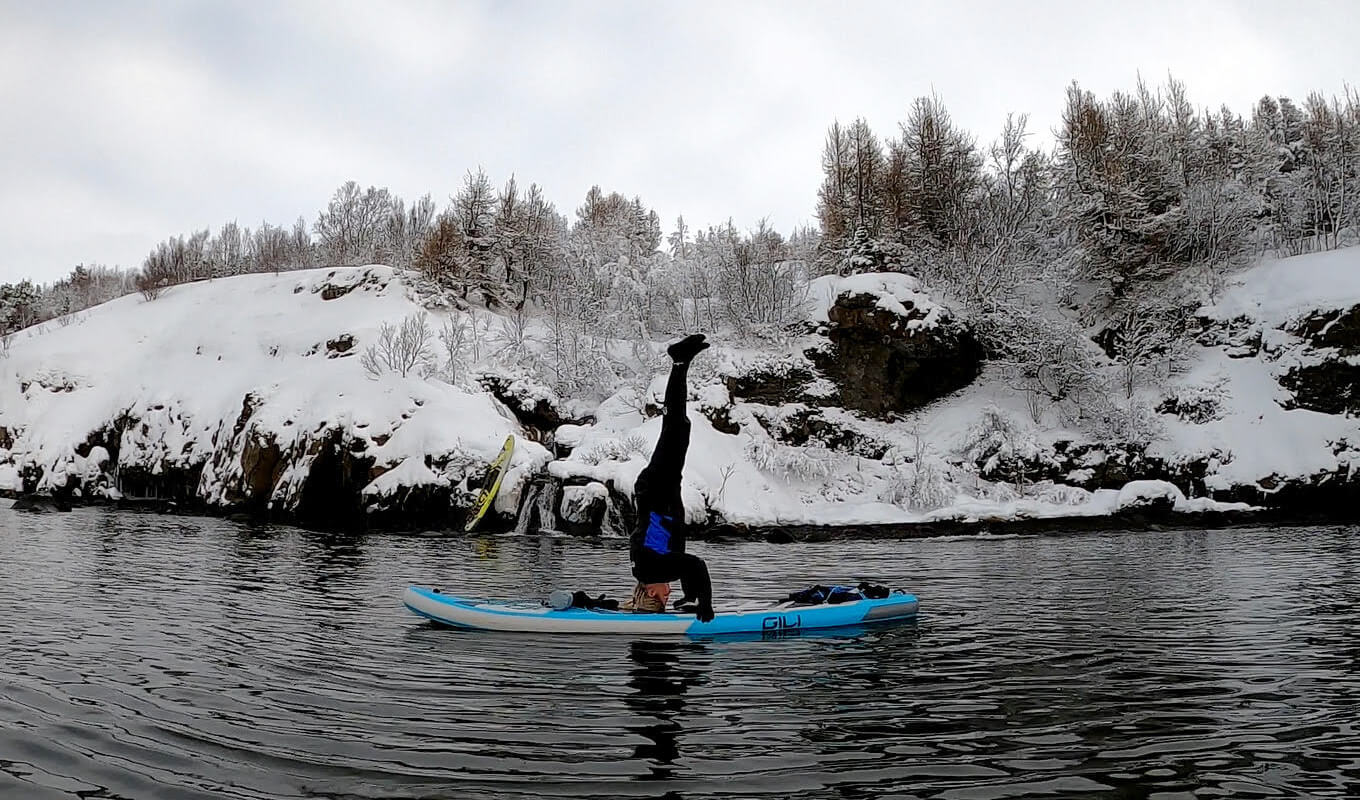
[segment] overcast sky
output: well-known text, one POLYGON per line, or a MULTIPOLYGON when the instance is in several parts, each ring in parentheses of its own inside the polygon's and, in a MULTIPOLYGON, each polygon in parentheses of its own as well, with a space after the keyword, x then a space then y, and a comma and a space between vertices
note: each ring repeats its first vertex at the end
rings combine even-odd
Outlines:
POLYGON ((235 219, 243 225, 313 220, 340 183, 351 179, 411 198, 430 192, 443 207, 467 169, 482 166, 498 185, 514 171, 523 185, 536 180, 561 210, 570 214, 592 184, 644 198, 670 228, 678 213, 699 227, 731 217, 744 228, 766 215, 782 230, 812 221, 823 136, 830 122, 864 116, 881 137, 894 134, 912 99, 935 90, 959 122, 985 142, 993 139, 1008 111, 1027 111, 1045 139, 1061 110, 1064 88, 1073 78, 1100 94, 1133 86, 1138 72, 1158 83, 1170 71, 1186 83, 1196 104, 1228 104, 1244 114, 1261 94, 1340 93, 1345 82, 1360 83, 1360 2, 1138 2, 1113 12, 1102 2, 548 2, 83 2, 0 0, 0 281, 52 281, 82 262, 135 267, 157 240, 235 219))

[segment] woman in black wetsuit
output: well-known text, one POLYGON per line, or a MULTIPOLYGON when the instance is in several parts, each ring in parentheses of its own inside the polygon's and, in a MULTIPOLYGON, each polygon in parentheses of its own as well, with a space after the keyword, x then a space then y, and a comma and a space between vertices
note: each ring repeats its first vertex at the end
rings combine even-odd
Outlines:
POLYGON ((674 605, 692 609, 700 621, 709 621, 713 618, 711 580, 704 560, 685 552, 684 508, 681 499, 681 476, 689 444, 691 425, 686 413, 687 372, 690 361, 709 345, 702 334, 694 334, 670 346, 667 351, 673 362, 665 393, 661 433, 649 463, 639 475, 635 485, 637 521, 631 536, 630 549, 634 575, 641 591, 635 591, 635 606, 641 606, 644 594, 663 610, 669 595, 669 582, 679 579, 685 596, 674 605))

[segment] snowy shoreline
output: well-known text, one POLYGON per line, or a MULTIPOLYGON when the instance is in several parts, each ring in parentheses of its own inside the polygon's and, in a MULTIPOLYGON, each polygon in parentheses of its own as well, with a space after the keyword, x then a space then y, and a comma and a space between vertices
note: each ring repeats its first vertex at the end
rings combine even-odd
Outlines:
MULTIPOLYGON (((634 380, 603 397, 563 399, 525 364, 542 364, 555 340, 545 318, 529 318, 527 328, 483 309, 434 305, 411 273, 373 265, 234 277, 166 289, 157 300, 133 295, 20 332, 0 364, 0 493, 158 505, 320 528, 438 530, 459 529, 487 466, 509 434, 520 440, 487 529, 543 528, 585 533, 626 531, 633 484, 659 431, 660 341, 617 342, 634 380), (462 337, 441 369, 435 344, 410 366, 372 368, 371 351, 393 327, 425 319, 434 331, 456 331, 462 337)), ((817 279, 807 323, 784 342, 721 341, 691 376, 693 439, 682 492, 688 521, 699 530, 869 530, 1082 527, 1154 514, 1162 524, 1247 514, 1251 505, 1336 517, 1350 513, 1360 462, 1360 429, 1343 389, 1356 365, 1350 335, 1360 311, 1360 248, 1264 263, 1244 272, 1200 317, 1204 327, 1178 376, 1147 386, 1138 402, 1158 410, 1159 435, 1131 445, 1080 429, 1053 409, 1036 408, 968 344, 968 327, 910 276, 892 273, 817 279)))
MULTIPOLYGON (((1079 535, 1134 531, 1216 531, 1267 527, 1300 528, 1342 525, 1360 525, 1360 506, 1348 512, 1314 511, 1292 508, 1262 508, 1179 511, 1173 509, 1144 507, 1119 510, 1104 514, 1033 517, 979 517, 886 523, 761 524, 749 525, 725 523, 692 529, 689 539, 707 544, 758 542, 779 544, 955 538, 974 539, 1079 535)), ((49 496, 21 495, 16 498, 0 498, 0 512, 9 511, 13 515, 59 513, 66 511, 101 511, 132 515, 151 514, 222 519, 240 524, 295 528, 290 523, 253 518, 248 514, 201 507, 184 507, 169 501, 142 501, 91 499, 58 509, 49 496)), ((396 528, 365 532, 378 535, 433 535, 464 537, 543 535, 572 535, 552 530, 517 532, 510 530, 473 531, 396 528)), ((597 534, 591 537, 625 543, 623 535, 597 534)))

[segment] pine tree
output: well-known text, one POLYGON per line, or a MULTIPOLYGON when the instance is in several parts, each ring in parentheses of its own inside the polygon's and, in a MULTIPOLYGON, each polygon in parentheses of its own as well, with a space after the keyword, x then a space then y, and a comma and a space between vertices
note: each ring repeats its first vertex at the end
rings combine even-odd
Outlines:
POLYGON ((689 230, 682 214, 676 218, 675 229, 670 235, 667 240, 672 256, 677 259, 683 261, 687 258, 687 253, 689 230))
POLYGON ((971 136, 955 127, 942 101, 936 96, 918 98, 913 104, 907 120, 901 127, 902 176, 907 236, 943 246, 960 245, 967 235, 970 205, 976 198, 981 181, 981 161, 971 136))
POLYGON ((459 281, 463 283, 465 296, 468 288, 475 288, 491 299, 498 298, 505 285, 496 275, 495 260, 495 226, 496 194, 488 177, 483 170, 479 169, 474 173, 469 171, 465 176, 463 185, 453 198, 450 219, 457 231, 459 267, 456 271, 459 281))
POLYGON ((827 134, 822 155, 823 182, 818 192, 817 213, 821 228, 824 253, 835 253, 842 249, 854 232, 854 224, 851 197, 851 186, 853 182, 853 158, 848 135, 837 122, 832 124, 827 134))

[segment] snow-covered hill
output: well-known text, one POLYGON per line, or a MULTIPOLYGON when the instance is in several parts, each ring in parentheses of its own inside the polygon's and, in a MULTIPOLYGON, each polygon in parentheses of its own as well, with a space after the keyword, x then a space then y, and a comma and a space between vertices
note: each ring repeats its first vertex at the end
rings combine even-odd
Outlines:
MULTIPOLYGON (((337 494, 348 486, 363 493, 368 510, 381 510, 392 495, 426 485, 460 486, 494 457, 517 424, 490 396, 412 374, 369 376, 361 365, 361 350, 377 339, 380 327, 421 311, 409 289, 390 268, 377 266, 236 277, 173 287, 153 301, 134 294, 18 334, 0 369, 0 488, 44 493, 73 490, 88 496, 154 496, 203 501, 215 507, 247 506, 342 525, 355 504, 337 494), (319 462, 336 457, 331 444, 366 461, 366 474, 325 479, 319 462)), ((549 459, 543 447, 528 441, 516 451, 502 510, 513 512, 514 488, 549 459)), ((471 491, 463 485, 463 506, 470 505, 471 491)))
MULTIPOLYGON (((1156 438, 1137 446, 1101 441, 1031 407, 992 364, 977 366, 962 326, 913 279, 899 275, 820 280, 813 289, 807 334, 778 346, 717 346, 693 372, 694 433, 683 493, 692 523, 827 524, 1096 515, 1155 503, 1188 511, 1244 507, 1220 501, 1300 502, 1309 487, 1352 485, 1360 438, 1352 374, 1360 362, 1360 248, 1263 264, 1247 271, 1200 315, 1203 331, 1184 371, 1144 391, 1159 413, 1156 438), (900 354, 846 356, 851 325, 865 325, 864 348, 901 334, 900 354), (913 410, 890 411, 894 392, 915 406, 927 389, 942 397, 913 410), (898 373, 874 384, 874 370, 898 373)), ((361 354, 379 341, 381 328, 427 312, 430 329, 470 322, 462 311, 428 310, 412 279, 385 266, 231 277, 170 288, 153 301, 136 294, 17 334, 0 360, 0 490, 113 498, 158 496, 225 511, 248 511, 316 525, 455 525, 471 505, 475 484, 510 432, 521 440, 496 509, 502 526, 533 510, 542 524, 588 530, 618 516, 660 428, 654 413, 664 379, 662 357, 646 391, 624 389, 592 407, 585 423, 560 425, 562 402, 489 347, 471 367, 512 376, 495 395, 463 373, 455 386, 429 369, 366 371, 361 354)), ((538 327, 520 342, 546 348, 547 330, 538 327)))
POLYGON ((1209 459, 1206 487, 1220 493, 1251 496, 1254 492, 1264 501, 1287 482, 1308 484, 1352 479, 1360 465, 1360 277, 1360 247, 1265 262, 1241 274, 1216 302, 1200 311, 1204 329, 1187 371, 1168 384, 1163 397, 1174 399, 1183 412, 1164 416, 1166 438, 1153 443, 1150 452, 1173 460, 1209 459))

